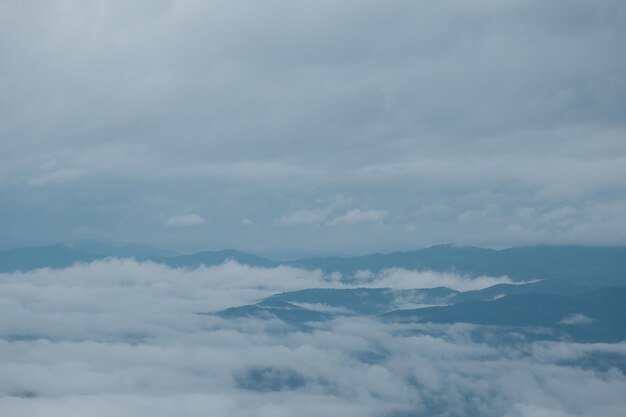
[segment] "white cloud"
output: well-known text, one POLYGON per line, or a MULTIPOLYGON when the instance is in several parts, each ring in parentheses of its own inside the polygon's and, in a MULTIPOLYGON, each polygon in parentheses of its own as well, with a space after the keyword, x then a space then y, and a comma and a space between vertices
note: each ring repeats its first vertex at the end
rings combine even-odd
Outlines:
POLYGON ((244 226, 253 226, 254 224, 254 223, 251 219, 247 218, 246 218, 242 220, 241 223, 244 226))
POLYGON ((44 186, 53 183, 60 183, 80 177, 83 173, 83 171, 79 169, 74 169, 65 168, 61 169, 57 169, 43 174, 29 180, 27 185, 36 186, 44 186))
POLYGON ((279 217, 273 221, 278 224, 292 226, 301 225, 310 225, 314 226, 323 223, 326 219, 329 213, 329 209, 314 208, 312 209, 301 209, 286 215, 279 217))
POLYGON ((380 272, 370 284, 371 286, 380 287, 387 287, 400 289, 445 287, 461 291, 465 291, 481 289, 500 284, 522 284, 523 282, 516 281, 516 283, 506 276, 500 277, 492 277, 488 276, 472 277, 450 273, 431 271, 419 271, 396 268, 392 268, 380 272))
POLYGON ((310 310, 320 312, 329 313, 352 314, 354 312, 344 307, 333 306, 321 303, 317 303, 291 302, 291 304, 310 310))
POLYGON ((184 227, 201 225, 206 223, 206 220, 197 214, 193 213, 192 214, 176 215, 172 216, 165 221, 165 226, 178 227, 184 227))
POLYGON ((324 207, 317 207, 309 209, 300 209, 274 219, 274 224, 289 225, 300 225, 319 226, 323 225, 332 226, 340 224, 353 224, 368 221, 372 221, 381 220, 387 217, 387 213, 379 210, 375 210, 363 211, 359 209, 350 210, 343 215, 328 220, 334 212, 352 203, 353 199, 342 195, 338 195, 330 199, 319 199, 316 203, 326 202, 328 204, 324 207))
POLYGON ((554 222, 563 224, 572 216, 576 214, 578 210, 572 207, 561 207, 556 209, 555 209, 543 214, 540 218, 540 221, 544 223, 550 223, 554 222))
POLYGON ((524 341, 516 338, 514 344, 488 343, 493 337, 474 339, 475 325, 385 324, 372 319, 352 317, 319 324, 309 332, 293 330, 278 322, 247 319, 229 321, 197 313, 248 303, 271 293, 314 286, 333 285, 320 273, 287 268, 250 268, 230 262, 218 267, 187 270, 128 260, 110 260, 64 269, 0 275, 0 414, 13 417, 78 416, 167 417, 174 415, 197 417, 208 415, 253 417, 341 415, 346 416, 417 415, 460 415, 503 416, 561 415, 621 417, 625 406, 626 377, 618 369, 590 370, 563 363, 596 354, 626 355, 626 343, 588 345, 524 341), (251 391, 253 384, 269 386, 271 391, 251 391), (291 378, 301 382, 291 389, 284 383, 291 378))
POLYGON ((479 210, 468 210, 462 213, 458 217, 458 222, 472 222, 481 221, 495 216, 499 210, 499 206, 491 204, 479 210))
POLYGON ((573 314, 571 315, 566 317, 560 321, 561 324, 572 325, 585 325, 590 324, 594 322, 594 320, 582 314, 573 314))
POLYGON ((338 216, 329 221, 327 224, 332 226, 343 225, 352 225, 365 222, 380 222, 384 220, 388 217, 388 213, 383 210, 366 210, 354 209, 347 211, 344 215, 338 216))

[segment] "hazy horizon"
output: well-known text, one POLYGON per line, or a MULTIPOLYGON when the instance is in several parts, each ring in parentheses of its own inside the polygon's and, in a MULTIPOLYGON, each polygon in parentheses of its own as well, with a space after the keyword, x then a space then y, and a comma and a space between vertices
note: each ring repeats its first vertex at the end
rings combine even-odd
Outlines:
POLYGON ((545 247, 549 248, 570 247, 593 248, 624 248, 626 245, 605 244, 607 245, 565 244, 523 244, 511 246, 502 246, 496 247, 455 244, 451 242, 440 243, 426 246, 403 247, 387 250, 367 252, 351 252, 347 251, 341 252, 317 251, 279 251, 259 252, 236 247, 213 247, 187 250, 171 247, 161 246, 143 242, 124 242, 89 240, 76 240, 78 241, 59 242, 61 241, 40 242, 15 246, 0 246, 0 251, 9 251, 17 249, 42 248, 56 246, 62 246, 88 252, 90 250, 83 249, 80 245, 102 245, 103 250, 107 247, 122 249, 135 247, 162 251, 164 257, 182 255, 188 255, 207 252, 235 251, 258 256, 277 261, 282 261, 321 257, 356 257, 377 254, 388 254, 418 251, 438 247, 469 248, 485 249, 498 251, 510 249, 545 247))

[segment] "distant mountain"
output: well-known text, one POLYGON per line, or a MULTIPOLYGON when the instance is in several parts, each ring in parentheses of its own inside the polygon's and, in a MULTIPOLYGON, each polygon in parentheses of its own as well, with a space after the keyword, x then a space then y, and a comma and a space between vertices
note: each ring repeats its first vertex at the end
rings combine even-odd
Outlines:
POLYGON ((589 290, 589 286, 584 286, 568 280, 562 279, 549 279, 541 281, 524 284, 498 284, 487 288, 459 293, 453 299, 454 304, 465 301, 489 301, 506 296, 531 293, 539 293, 561 295, 569 295, 584 292, 589 290))
POLYGON ((268 316, 280 309, 280 318, 289 322, 295 320, 284 310, 298 310, 299 318, 303 317, 302 308, 327 313, 314 319, 327 319, 336 315, 378 315, 396 310, 413 311, 410 306, 442 306, 472 301, 492 301, 506 296, 537 293, 557 295, 570 295, 585 292, 585 288, 574 285, 567 281, 547 280, 541 282, 517 285, 511 284, 500 284, 485 289, 462 292, 443 287, 424 289, 358 288, 337 289, 329 288, 313 288, 276 294, 263 299, 255 304, 231 308, 222 313, 229 317, 257 315, 268 316))
POLYGON ((278 319, 290 325, 306 327, 315 322, 328 320, 341 316, 363 315, 377 317, 387 321, 396 321, 406 323, 436 323, 440 324, 469 323, 484 326, 496 326, 499 332, 516 333, 546 339, 565 339, 583 342, 618 342, 626 339, 626 287, 608 287, 601 289, 572 294, 556 294, 532 292, 509 295, 489 301, 463 300, 463 294, 444 288, 425 290, 394 290, 383 288, 329 289, 312 289, 283 293, 268 297, 255 304, 231 308, 215 313, 221 317, 231 319, 236 318, 255 317, 259 319, 278 319), (435 307, 406 308, 411 304, 437 304, 446 302, 451 304, 435 307))
POLYGON ((434 305, 447 304, 459 293, 451 289, 440 287, 429 289, 414 289, 402 290, 386 288, 315 289, 315 288, 277 294, 264 299, 260 304, 269 305, 278 302, 285 302, 295 304, 315 306, 325 306, 335 310, 357 314, 376 315, 404 305, 434 305))
POLYGON ((219 265, 229 260, 233 260, 241 264, 257 267, 273 267, 279 265, 271 260, 235 250, 222 250, 220 251, 207 251, 189 255, 183 255, 170 257, 150 258, 154 261, 172 267, 181 267, 194 268, 200 266, 214 266, 219 265))
POLYGON ((48 246, 24 248, 16 249, 0 252, 0 271, 5 273, 19 271, 27 271, 45 267, 54 268, 66 268, 76 263, 85 262, 91 262, 101 257, 86 252, 66 247, 62 245, 55 245, 53 246, 48 246))
POLYGON ((485 275, 494 276, 506 275, 515 280, 546 279, 565 279, 596 287, 609 284, 626 285, 626 247, 541 246, 512 248, 501 250, 495 250, 470 247, 460 247, 449 245, 441 245, 420 250, 352 257, 334 257, 303 259, 285 262, 289 265, 309 269, 320 269, 326 272, 338 271, 347 276, 353 276, 358 270, 368 270, 375 272, 390 268, 397 268, 457 272, 475 276, 485 275))
MULTIPOLYGON (((300 325, 314 321, 326 320, 343 315, 360 315, 375 316, 394 321, 449 323, 463 322, 511 329, 523 333, 531 329, 545 329, 549 335, 581 341, 620 341, 626 338, 626 248, 548 247, 513 248, 500 251, 476 248, 461 248, 450 246, 438 246, 418 251, 391 253, 349 258, 320 258, 287 262, 291 266, 342 272, 350 282, 350 274, 365 268, 374 272, 393 267, 460 272, 471 276, 486 275, 505 275, 520 280, 539 278, 543 281, 518 285, 502 284, 479 290, 461 293, 447 288, 397 290, 386 288, 321 289, 315 288, 277 294, 264 299, 255 304, 228 309, 216 314, 228 318, 253 316, 261 318, 273 318, 300 325), (431 308, 427 305, 445 305, 431 308)), ((83 248, 93 252, 63 245, 23 248, 0 252, 0 272, 26 271, 44 267, 63 268, 112 256, 124 257, 131 254, 138 258, 161 263, 169 266, 190 268, 218 265, 230 260, 256 267, 274 267, 282 264, 272 260, 233 250, 199 252, 191 255, 151 256, 158 250, 148 247, 132 246, 112 247, 102 244, 82 244, 83 248)))
POLYGON ((536 246, 499 250, 443 245, 420 250, 363 256, 314 258, 281 262, 234 250, 208 251, 187 255, 175 255, 169 251, 145 245, 114 245, 92 242, 80 242, 69 245, 61 245, 16 249, 0 253, 0 271, 6 272, 46 267, 59 268, 69 266, 76 262, 87 262, 108 257, 132 257, 139 260, 148 260, 174 267, 194 268, 202 265, 215 266, 230 260, 256 267, 274 267, 280 265, 342 273, 344 282, 355 282, 354 276, 358 271, 367 270, 376 273, 384 269, 397 268, 461 273, 473 277, 484 275, 493 276, 507 276, 516 281, 523 281, 537 279, 555 281, 551 284, 544 283, 539 285, 563 286, 560 281, 566 281, 575 286, 594 288, 610 285, 626 286, 626 247, 536 246))
POLYGON ((248 305, 230 308, 217 313, 217 315, 226 318, 240 318, 255 317, 261 319, 278 319, 290 324, 301 325, 310 322, 321 321, 331 319, 335 316, 330 313, 322 312, 309 309, 285 302, 276 302, 269 304, 260 303, 253 305, 248 305))
POLYGON ((177 256, 181 254, 172 250, 160 248, 143 244, 136 244, 130 243, 126 244, 114 243, 107 243, 96 241, 88 241, 84 240, 70 243, 63 245, 69 248, 78 250, 101 257, 132 258, 139 260, 163 257, 177 256))
POLYGON ((148 246, 140 245, 112 245, 94 242, 82 242, 76 244, 21 248, 0 252, 0 272, 27 271, 45 267, 54 268, 67 268, 76 263, 86 263, 105 258, 132 258, 142 261, 151 261, 173 267, 182 267, 193 268, 204 265, 209 266, 219 265, 229 260, 233 260, 239 263, 257 267, 272 267, 278 265, 274 261, 246 253, 233 250, 209 251, 188 255, 171 256, 171 252, 148 246))
POLYGON ((523 331, 525 327, 543 328, 550 329, 557 335, 579 341, 592 342, 618 342, 626 339, 626 287, 609 287, 577 294, 562 295, 539 293, 529 293, 508 296, 487 302, 481 301, 469 301, 442 307, 401 310, 387 313, 383 317, 389 320, 408 322, 456 323, 461 322, 483 325, 507 326, 518 328, 523 331))
POLYGON ((400 290, 385 288, 322 289, 315 288, 277 294, 266 298, 255 304, 231 308, 221 311, 218 315, 227 318, 243 317, 276 318, 291 324, 299 324, 310 321, 327 320, 337 316, 346 315, 378 315, 399 308, 408 308, 419 305, 438 305, 450 302, 459 292, 446 288, 422 289, 400 290))

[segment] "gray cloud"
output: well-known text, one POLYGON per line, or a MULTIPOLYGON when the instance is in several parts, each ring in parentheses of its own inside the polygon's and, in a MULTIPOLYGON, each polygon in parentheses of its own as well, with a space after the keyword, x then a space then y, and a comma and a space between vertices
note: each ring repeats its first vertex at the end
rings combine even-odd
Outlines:
POLYGON ((353 209, 349 210, 343 214, 339 214, 329 219, 336 207, 331 206, 324 208, 300 209, 295 211, 274 219, 275 224, 290 226, 319 226, 323 225, 328 226, 344 226, 355 225, 361 223, 372 223, 370 222, 380 223, 388 217, 388 213, 383 210, 369 210, 353 209))
POLYGON ((328 215, 329 211, 328 209, 313 208, 315 209, 301 209, 291 213, 282 216, 274 220, 275 223, 283 225, 312 225, 314 226, 319 225, 324 222, 328 215))
POLYGON ((340 216, 338 216, 329 221, 328 224, 332 226, 341 225, 352 225, 365 222, 381 222, 388 217, 388 213, 383 210, 367 210, 353 209, 340 216))
POLYGON ((195 226, 205 224, 206 220, 197 214, 193 213, 189 214, 174 215, 168 218, 165 222, 165 226, 180 227, 195 226))
POLYGON ((299 246, 298 251, 385 250, 450 241, 497 246, 527 243, 625 243, 626 229, 617 213, 622 209, 626 159, 624 140, 626 58, 618 52, 625 41, 626 14, 623 1, 486 2, 430 1, 303 2, 299 6, 280 0, 265 3, 187 0, 124 2, 111 0, 92 4, 76 1, 38 7, 23 2, 3 3, 0 31, 2 57, 0 107, 0 210, 4 213, 0 238, 5 242, 71 239, 71 229, 91 230, 90 238, 152 241, 187 249, 234 246, 278 252, 299 246), (340 236, 326 228, 286 229, 273 220, 303 208, 321 207, 337 194, 353 198, 355 207, 384 207, 390 214, 385 228, 373 232, 365 222, 340 236), (175 233, 154 226, 179 203, 218 220, 210 237, 189 229, 175 233), (519 209, 534 209, 540 216, 565 207, 576 210, 568 224, 515 221, 510 214, 519 209), (487 219, 455 224, 460 215, 493 206, 500 209, 487 219), (449 206, 449 218, 430 218, 413 214, 424 206, 449 206), (258 228, 240 228, 241 218, 254 218, 258 228), (50 219, 53 225, 37 225, 38 218, 50 219), (420 233, 405 230, 408 223, 420 233), (55 207, 40 203, 55 200, 55 207))

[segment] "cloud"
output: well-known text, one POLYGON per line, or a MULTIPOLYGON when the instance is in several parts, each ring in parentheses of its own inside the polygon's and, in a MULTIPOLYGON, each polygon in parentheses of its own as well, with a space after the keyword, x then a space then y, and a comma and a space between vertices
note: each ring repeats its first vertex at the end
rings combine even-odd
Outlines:
POLYGON ((254 223, 251 219, 247 218, 246 218, 241 221, 241 225, 246 226, 253 226, 254 224, 254 223))
POLYGON ((347 211, 344 215, 338 216, 329 221, 327 224, 331 226, 344 225, 353 225, 365 222, 380 222, 384 220, 388 217, 388 213, 383 210, 366 210, 354 209, 347 211))
POLYGON ((180 215, 176 215, 172 216, 165 221, 165 226, 178 227, 184 227, 201 225, 206 223, 206 220, 197 214, 191 213, 193 214, 180 215))
POLYGON ((34 186, 44 186, 49 184, 60 183, 80 177, 83 173, 83 171, 79 169, 58 169, 46 173, 31 179, 28 182, 29 185, 34 186))
POLYGON ((616 54, 626 39, 623 0, 581 1, 468 2, 464 1, 386 2, 346 0, 339 6, 328 1, 307 1, 298 9, 278 0, 262 5, 249 1, 241 8, 228 1, 104 1, 93 4, 73 0, 34 10, 23 2, 3 2, 0 30, 0 52, 4 62, 0 76, 8 82, 1 95, 0 169, 2 210, 18 214, 0 217, 0 241, 68 241, 69 231, 83 225, 94 230, 92 238, 120 241, 141 240, 179 249, 255 245, 267 251, 338 252, 384 251, 447 242, 498 247, 534 243, 625 244, 626 228, 620 215, 626 171, 624 54, 616 54), (240 221, 254 212, 257 224, 277 217, 286 224, 319 226, 345 213, 288 218, 296 207, 317 207, 337 194, 348 194, 355 199, 351 207, 385 207, 390 215, 372 243, 368 221, 338 231, 320 227, 242 229, 240 221), (182 205, 215 219, 211 235, 189 233, 185 241, 167 229, 154 227, 160 213, 176 213, 182 205), (519 208, 535 209, 538 216, 529 225, 509 215, 519 208), (541 222, 540 216, 567 206, 577 211, 568 217, 541 222), (406 234, 405 224, 419 224, 419 233, 406 234), (490 213, 480 211, 492 205, 499 209, 490 213))
POLYGON ((330 209, 313 208, 315 209, 301 209, 286 215, 279 217, 273 221, 277 224, 290 226, 305 225, 309 225, 314 226, 319 225, 325 221, 329 213, 330 209))
POLYGON ((402 289, 419 288, 428 288, 445 287, 461 291, 465 291, 481 289, 500 284, 521 284, 525 282, 514 281, 505 276, 501 277, 492 277, 486 276, 472 277, 449 273, 430 271, 421 271, 409 270, 398 268, 394 268, 381 271, 370 284, 379 287, 386 287, 402 289))
POLYGON ((418 225, 411 223, 409 223, 405 225, 405 230, 409 232, 418 232, 420 231, 420 227, 418 225))
POLYGON ((566 317, 562 320, 560 322, 561 324, 572 325, 583 325, 590 324, 594 322, 594 320, 582 314, 573 314, 573 315, 566 317))
POLYGON ((185 270, 129 260, 105 260, 61 270, 46 270, 0 275, 0 412, 13 417, 108 415, 142 417, 222 415, 226 416, 327 415, 357 416, 430 415, 532 416, 537 415, 620 416, 626 404, 623 393, 626 388, 626 377, 617 367, 588 368, 598 358, 616 357, 615 363, 624 363, 626 344, 582 344, 525 340, 519 335, 468 325, 386 324, 370 318, 348 317, 318 324, 309 331, 296 330, 276 321, 255 319, 225 320, 201 313, 246 303, 276 292, 312 286, 335 285, 320 273, 289 268, 250 268, 230 262, 218 267, 185 270))
POLYGON ((327 220, 337 205, 342 204, 331 204, 328 208, 301 209, 275 219, 273 223, 292 226, 301 225, 319 226, 323 224, 327 226, 352 225, 367 222, 380 222, 388 217, 388 212, 381 210, 367 210, 353 209, 346 212, 345 214, 337 216, 329 220, 327 220))
POLYGON ((562 207, 555 209, 543 214, 540 219, 541 221, 546 223, 555 222, 562 224, 566 224, 566 223, 570 217, 576 214, 578 210, 572 207, 562 207))
POLYGON ((335 313, 344 314, 351 314, 355 312, 347 308, 343 307, 334 306, 321 303, 317 303, 291 302, 293 305, 304 308, 308 310, 319 312, 337 314, 335 313))

